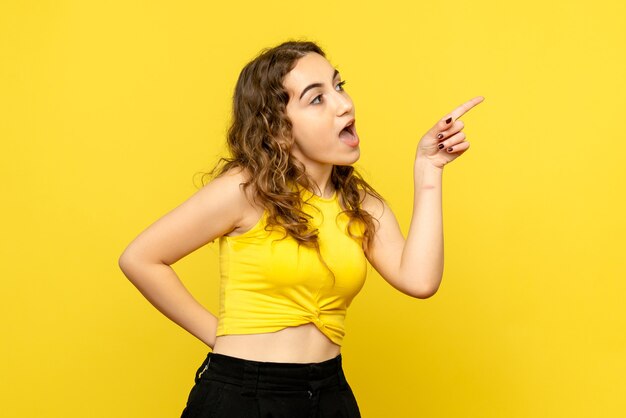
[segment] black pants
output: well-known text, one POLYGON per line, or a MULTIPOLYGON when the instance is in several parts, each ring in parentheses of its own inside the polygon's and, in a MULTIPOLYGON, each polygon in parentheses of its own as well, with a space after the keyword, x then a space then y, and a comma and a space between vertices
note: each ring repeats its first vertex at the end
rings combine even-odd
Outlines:
POLYGON ((332 359, 316 363, 287 363, 254 361, 210 352, 195 374, 195 384, 191 390, 181 418, 351 418, 360 418, 359 407, 342 369, 342 354, 332 359))

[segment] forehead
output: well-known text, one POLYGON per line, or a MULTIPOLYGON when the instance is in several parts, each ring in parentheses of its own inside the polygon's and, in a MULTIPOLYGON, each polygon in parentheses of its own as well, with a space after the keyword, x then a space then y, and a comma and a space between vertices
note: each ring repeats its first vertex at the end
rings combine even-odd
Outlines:
POLYGON ((290 95, 290 97, 300 93, 303 88, 312 83, 324 83, 328 82, 334 73, 335 69, 326 58, 316 53, 308 53, 297 61, 295 66, 284 78, 283 83, 290 95))

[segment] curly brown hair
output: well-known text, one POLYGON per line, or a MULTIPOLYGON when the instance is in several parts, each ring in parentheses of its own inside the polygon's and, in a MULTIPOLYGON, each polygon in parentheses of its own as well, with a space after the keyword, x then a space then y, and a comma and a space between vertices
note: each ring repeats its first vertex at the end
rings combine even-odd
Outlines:
MULTIPOLYGON (((308 41, 287 41, 277 46, 265 49, 242 69, 236 84, 233 98, 232 121, 227 133, 227 143, 231 158, 221 157, 212 171, 203 175, 203 184, 205 175, 218 177, 237 166, 250 174, 246 182, 242 183, 244 188, 252 187, 254 201, 264 206, 268 213, 266 228, 273 225, 284 228, 285 238, 291 235, 299 244, 316 248, 319 255, 318 230, 312 229, 308 222, 309 215, 302 210, 303 201, 300 187, 315 191, 315 184, 305 170, 305 166, 291 154, 292 140, 292 125, 285 110, 290 97, 283 84, 283 79, 295 66, 298 60, 310 52, 326 57, 325 53, 316 43, 308 41)), ((345 231, 354 239, 359 240, 364 248, 368 248, 373 238, 374 218, 360 206, 366 195, 362 191, 384 201, 383 197, 369 185, 352 166, 334 165, 330 180, 339 197, 344 213, 350 217, 345 231), (361 236, 352 232, 352 226, 356 221, 363 227, 361 236)))

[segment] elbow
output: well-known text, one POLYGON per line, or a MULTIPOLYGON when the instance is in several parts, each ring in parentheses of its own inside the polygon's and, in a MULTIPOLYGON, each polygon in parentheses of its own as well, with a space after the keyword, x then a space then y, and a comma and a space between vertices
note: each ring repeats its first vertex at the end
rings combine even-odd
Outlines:
POLYGON ((131 282, 135 286, 140 285, 141 278, 145 276, 142 272, 142 263, 138 261, 138 259, 129 253, 124 253, 119 257, 118 261, 118 265, 120 269, 123 273, 127 280, 131 282))
POLYGON ((139 285, 146 280, 146 269, 150 269, 155 265, 165 265, 165 264, 157 261, 153 261, 141 255, 135 251, 130 251, 126 250, 118 259, 118 266, 128 280, 135 285, 139 285))
POLYGON ((427 299, 433 296, 436 292, 436 290, 434 291, 415 291, 410 294, 410 296, 411 296, 418 299, 427 299))
POLYGON ((439 285, 423 285, 411 289, 408 293, 411 297, 419 299, 427 299, 435 295, 439 289, 439 285))
POLYGON ((128 260, 128 256, 124 252, 118 259, 118 266, 120 269, 125 275, 128 278, 127 272, 128 268, 129 261, 128 260))
POLYGON ((132 255, 126 251, 118 258, 118 265, 120 269, 124 274, 128 280, 132 281, 132 274, 133 268, 136 264, 132 255))

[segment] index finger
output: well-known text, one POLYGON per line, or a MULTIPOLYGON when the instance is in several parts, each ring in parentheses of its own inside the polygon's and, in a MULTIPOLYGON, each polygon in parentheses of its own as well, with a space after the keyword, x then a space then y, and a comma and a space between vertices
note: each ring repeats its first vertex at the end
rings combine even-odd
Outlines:
POLYGON ((446 116, 443 118, 444 122, 452 116, 452 120, 450 123, 456 120, 466 113, 471 109, 480 103, 484 100, 484 96, 478 96, 462 104, 456 108, 446 116))

